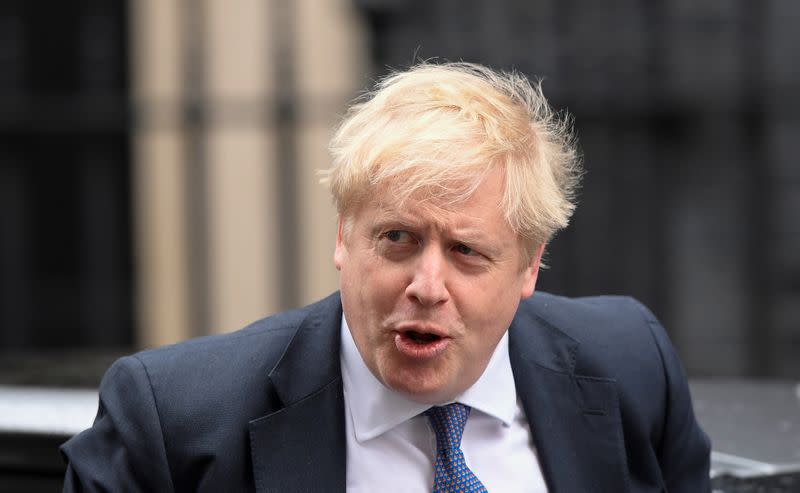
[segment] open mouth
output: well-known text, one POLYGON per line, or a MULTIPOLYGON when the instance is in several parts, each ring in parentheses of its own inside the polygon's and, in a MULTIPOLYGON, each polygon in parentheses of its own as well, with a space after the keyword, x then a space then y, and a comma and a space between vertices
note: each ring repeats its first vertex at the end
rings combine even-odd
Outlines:
POLYGON ((427 327, 426 324, 407 324, 396 329, 394 342, 397 349, 401 354, 410 359, 420 362, 433 360, 446 351, 452 341, 446 330, 438 327, 427 327))
POLYGON ((424 333, 411 330, 404 332, 404 335, 414 343, 422 345, 431 343, 440 340, 442 337, 432 333, 424 333))

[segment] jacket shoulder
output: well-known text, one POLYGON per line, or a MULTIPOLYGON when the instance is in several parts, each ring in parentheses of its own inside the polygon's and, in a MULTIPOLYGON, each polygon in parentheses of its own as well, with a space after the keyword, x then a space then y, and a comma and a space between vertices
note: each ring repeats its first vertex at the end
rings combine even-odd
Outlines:
MULTIPOLYGON (((189 377, 200 368, 220 370, 226 372, 236 369, 240 361, 251 360, 256 355, 265 367, 279 359, 283 349, 289 342, 297 329, 308 314, 311 308, 305 307, 299 309, 273 315, 255 321, 243 328, 233 332, 194 338, 179 343, 139 352, 131 356, 141 361, 147 370, 159 372, 165 371, 186 373, 189 377)), ((253 370, 253 366, 248 366, 249 370, 253 370)))
POLYGON ((233 396, 248 396, 248 402, 258 403, 268 395, 268 375, 278 362, 300 327, 311 314, 331 319, 337 317, 340 309, 337 295, 332 296, 302 308, 273 315, 254 322, 243 329, 226 334, 201 337, 172 345, 140 352, 130 357, 140 362, 156 395, 169 395, 171 406, 180 409, 204 408, 213 409, 218 400, 220 405, 233 396), (187 402, 176 402, 176 395, 186 395, 187 402))
POLYGON ((575 341, 578 347, 574 362, 574 374, 614 379, 619 383, 623 392, 635 394, 646 393, 645 385, 665 385, 665 370, 682 372, 682 368, 674 368, 674 350, 664 329, 649 309, 633 298, 622 296, 603 296, 579 298, 570 298, 537 292, 532 299, 522 302, 519 310, 539 325, 575 341))
POLYGON ((649 309, 633 298, 625 296, 602 296, 571 298, 538 292, 532 298, 520 303, 520 312, 544 325, 556 330, 579 343, 581 354, 588 352, 606 355, 614 359, 623 355, 627 349, 631 349, 652 346, 656 338, 654 332, 663 331, 661 325, 649 309))
POLYGON ((259 320, 234 333, 199 338, 121 358, 107 371, 101 383, 98 414, 93 427, 76 436, 62 447, 62 452, 70 465, 64 491, 80 490, 79 485, 104 485, 108 491, 120 490, 123 485, 142 491, 196 490, 201 481, 222 485, 224 481, 234 481, 227 486, 250 483, 248 436, 248 422, 280 408, 280 400, 272 389, 269 375, 298 331, 310 316, 329 321, 332 328, 341 309, 337 294, 319 303, 259 320))
POLYGON ((630 467, 645 469, 657 463, 659 471, 648 474, 661 476, 666 491, 709 491, 709 441, 695 419, 685 372, 666 332, 651 311, 631 297, 605 296, 572 299, 538 292, 533 298, 521 304, 520 311, 535 326, 528 329, 555 332, 547 338, 567 336, 576 348, 574 356, 574 377, 591 380, 598 378, 615 382, 626 449, 638 451, 634 459, 629 453, 630 467), (654 463, 647 464, 645 450, 653 450, 654 463))
POLYGON ((611 295, 571 298, 537 291, 534 296, 520 304, 520 310, 558 328, 571 337, 579 341, 599 335, 630 335, 630 329, 656 320, 652 313, 642 304, 632 297, 611 295))

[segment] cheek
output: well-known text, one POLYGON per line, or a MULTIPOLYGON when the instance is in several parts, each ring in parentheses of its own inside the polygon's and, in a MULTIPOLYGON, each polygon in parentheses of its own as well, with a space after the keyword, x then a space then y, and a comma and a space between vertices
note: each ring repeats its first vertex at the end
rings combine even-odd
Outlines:
POLYGON ((397 284, 403 275, 403 266, 393 262, 388 261, 381 256, 373 252, 361 256, 359 267, 359 274, 363 283, 375 286, 384 286, 388 287, 397 284))
POLYGON ((406 285, 404 281, 405 277, 400 269, 390 266, 377 266, 369 272, 365 273, 364 283, 362 287, 362 298, 365 302, 365 307, 371 311, 375 317, 383 318, 402 309, 406 285))
POLYGON ((520 299, 519 293, 521 288, 518 277, 507 277, 502 279, 490 278, 484 282, 473 283, 460 290, 455 297, 458 301, 458 310, 463 319, 466 326, 480 335, 479 339, 483 339, 487 342, 499 340, 508 327, 516 312, 520 299))
POLYGON ((341 272, 341 281, 342 291, 346 289, 350 308, 361 314, 361 318, 371 319, 374 324, 375 319, 386 315, 394 309, 405 291, 405 274, 399 267, 381 261, 378 257, 362 258, 359 263, 351 263, 343 268, 341 272))

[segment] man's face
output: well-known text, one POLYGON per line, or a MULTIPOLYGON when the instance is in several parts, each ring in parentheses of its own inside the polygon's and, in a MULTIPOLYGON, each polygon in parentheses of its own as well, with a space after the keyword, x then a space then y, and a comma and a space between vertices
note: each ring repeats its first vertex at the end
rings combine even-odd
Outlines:
POLYGON ((435 219, 428 210, 410 198, 399 211, 386 193, 363 204, 349 216, 349 231, 345 236, 341 218, 335 254, 336 267, 341 271, 340 286, 344 313, 356 345, 366 365, 383 384, 419 402, 436 403, 454 398, 472 385, 482 374, 496 346, 511 322, 521 299, 533 294, 542 248, 538 250, 529 265, 522 265, 519 239, 507 223, 498 207, 502 197, 502 174, 497 171, 490 173, 470 199, 446 211, 438 210, 435 219))

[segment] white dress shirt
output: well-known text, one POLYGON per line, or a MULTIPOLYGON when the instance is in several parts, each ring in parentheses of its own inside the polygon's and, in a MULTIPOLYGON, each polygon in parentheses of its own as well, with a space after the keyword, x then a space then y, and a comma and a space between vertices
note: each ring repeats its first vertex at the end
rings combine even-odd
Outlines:
MULTIPOLYGON (((433 483, 436 440, 426 417, 422 413, 431 406, 417 403, 382 385, 368 369, 359 354, 344 317, 342 317, 341 338, 341 368, 344 388, 347 454, 347 492, 417 492, 430 491, 433 483)), ((507 332, 498 345, 485 371, 475 384, 455 399, 442 405, 457 401, 470 406, 472 410, 464 431, 461 446, 467 464, 490 492, 547 492, 536 455, 528 422, 517 399, 508 351, 508 336, 507 332)))

